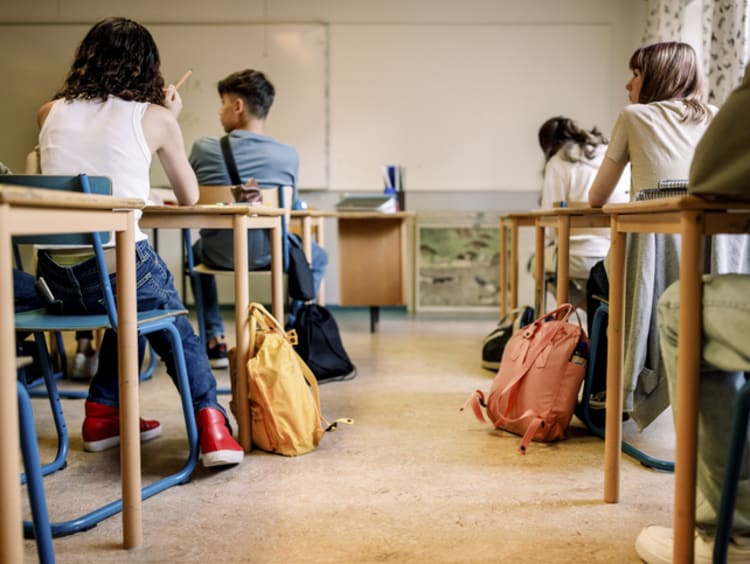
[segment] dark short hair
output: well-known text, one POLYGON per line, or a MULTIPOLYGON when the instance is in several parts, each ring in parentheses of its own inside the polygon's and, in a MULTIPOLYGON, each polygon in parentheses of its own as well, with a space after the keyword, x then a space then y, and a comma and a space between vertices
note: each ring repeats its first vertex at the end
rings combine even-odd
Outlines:
POLYGON ((231 74, 219 82, 217 87, 220 95, 226 94, 239 96, 243 98, 251 115, 261 119, 265 119, 273 103, 275 95, 275 90, 273 85, 262 72, 250 69, 246 69, 231 74))
POLYGON ((96 100, 104 100, 111 95, 130 101, 146 102, 164 105, 164 82, 160 68, 160 56, 154 40, 150 33, 145 27, 130 19, 115 17, 99 21, 88 32, 78 47, 72 65, 62 88, 55 94, 55 98, 96 100))
POLYGON ((545 156, 545 163, 561 149, 565 146, 569 149, 563 155, 570 161, 577 161, 583 156, 589 159, 593 158, 597 147, 608 142, 605 136, 595 127, 587 132, 571 119, 563 116, 557 116, 546 120, 539 130, 538 137, 540 146, 545 156), (581 151, 570 150, 577 145, 581 151))

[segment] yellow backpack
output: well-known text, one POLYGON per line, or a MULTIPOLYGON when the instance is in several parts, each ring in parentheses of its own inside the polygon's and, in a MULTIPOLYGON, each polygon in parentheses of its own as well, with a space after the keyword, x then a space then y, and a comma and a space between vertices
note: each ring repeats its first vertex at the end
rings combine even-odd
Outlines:
POLYGON ((321 414, 318 385, 314 375, 294 349, 296 335, 293 331, 287 334, 281 325, 261 304, 251 303, 249 308, 250 344, 247 363, 252 439, 253 444, 263 450, 287 456, 293 456, 306 453, 315 449, 326 431, 334 431, 339 422, 352 423, 350 419, 335 420, 331 425, 321 414))

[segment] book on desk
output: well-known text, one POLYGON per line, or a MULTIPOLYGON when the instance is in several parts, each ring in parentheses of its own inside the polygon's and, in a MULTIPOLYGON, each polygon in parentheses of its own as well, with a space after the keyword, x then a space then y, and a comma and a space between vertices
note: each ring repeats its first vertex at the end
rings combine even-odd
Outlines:
POLYGON ((397 211, 396 199, 389 195, 379 194, 364 194, 362 195, 348 195, 341 199, 335 206, 337 211, 368 211, 388 213, 392 213, 397 211))

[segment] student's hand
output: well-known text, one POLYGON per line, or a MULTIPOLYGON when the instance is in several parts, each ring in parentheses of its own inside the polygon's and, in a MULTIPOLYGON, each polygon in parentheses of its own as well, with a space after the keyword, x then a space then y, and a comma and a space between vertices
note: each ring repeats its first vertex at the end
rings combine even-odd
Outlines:
POLYGON ((182 100, 177 90, 173 84, 170 84, 165 90, 165 100, 164 105, 174 116, 176 118, 178 117, 182 109, 183 105, 182 100))

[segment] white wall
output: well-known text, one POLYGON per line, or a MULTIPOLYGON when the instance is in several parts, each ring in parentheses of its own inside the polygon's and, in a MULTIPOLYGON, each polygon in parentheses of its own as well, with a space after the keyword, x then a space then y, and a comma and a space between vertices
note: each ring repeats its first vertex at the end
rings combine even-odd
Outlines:
MULTIPOLYGON (((127 16, 148 25, 167 24, 223 25, 304 23, 327 25, 332 40, 329 44, 329 93, 326 126, 328 179, 328 190, 306 193, 309 204, 328 209, 347 190, 380 190, 382 186, 377 166, 386 158, 407 165, 407 190, 413 182, 415 190, 407 193, 407 208, 417 211, 509 212, 536 206, 542 161, 536 142, 536 129, 549 115, 568 114, 587 127, 597 125, 606 132, 626 99, 624 85, 628 78, 627 59, 639 42, 645 26, 646 4, 644 0, 318 0, 215 0, 205 2, 112 0, 0 0, 0 33, 19 24, 86 25, 109 15, 127 16), (463 42, 454 48, 459 57, 449 58, 444 45, 424 45, 415 61, 432 70, 432 88, 416 88, 424 79, 414 80, 415 65, 393 65, 392 87, 385 89, 375 73, 364 91, 361 83, 367 72, 355 74, 357 57, 379 57, 377 42, 393 30, 400 32, 397 45, 410 49, 416 45, 403 30, 428 31, 425 41, 439 41, 441 28, 453 39, 486 35, 489 27, 505 32, 507 37, 529 38, 488 56, 477 43, 473 57, 463 42), (401 150, 390 156, 383 151, 384 142, 366 132, 351 143, 352 120, 357 118, 350 96, 398 89, 398 96, 419 108, 431 106, 431 112, 422 112, 411 139, 398 139, 401 150), (470 149, 450 147, 451 131, 460 131, 463 140, 471 137, 475 126, 477 139, 488 140, 483 124, 494 116, 475 121, 476 100, 486 100, 489 81, 482 78, 495 56, 503 75, 491 77, 492 100, 510 127, 490 139, 497 147, 487 151, 486 142, 470 149), (445 139, 443 150, 452 156, 449 164, 426 149, 433 139, 445 139), (482 176, 464 181, 455 170, 473 170, 483 166, 482 176), (451 82, 455 76, 472 78, 463 91, 451 82), (459 93, 447 98, 434 98, 434 91, 459 93), (357 43, 357 30, 370 34, 357 43), (545 60, 554 61, 554 69, 544 69, 545 60), (522 95, 533 84, 534 96, 522 95)), ((21 106, 10 111, 8 82, 13 80, 13 65, 19 53, 41 39, 30 35, 0 55, 5 85, 0 90, 0 160, 21 171, 26 153, 36 140, 35 111, 51 94, 24 90, 21 106)), ((338 297, 334 225, 328 228, 331 263, 327 286, 327 299, 334 304, 338 297)), ((397 103, 375 120, 364 114, 366 128, 389 120, 389 114, 400 118, 388 128, 392 131, 417 112, 401 111, 397 103)), ((383 44, 380 55, 399 61, 392 44, 383 44)), ((237 49, 242 50, 242 37, 237 37, 237 49)), ((58 69, 61 82, 66 69, 58 69)), ((372 103, 361 111, 372 112, 372 103)), ((168 257, 174 267, 178 258, 168 257)))

